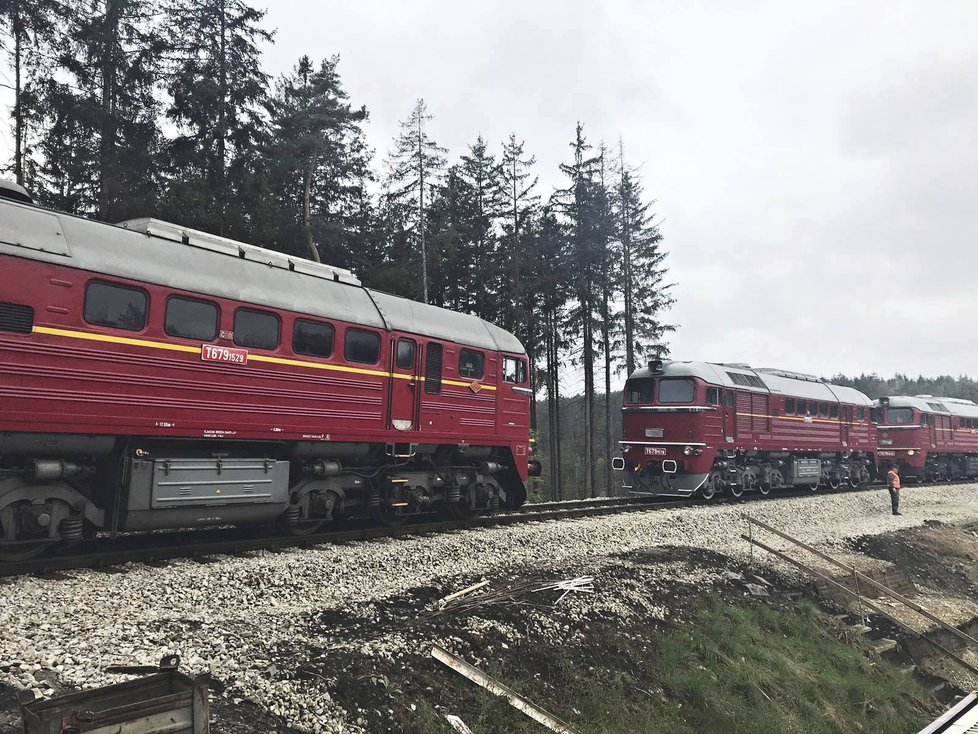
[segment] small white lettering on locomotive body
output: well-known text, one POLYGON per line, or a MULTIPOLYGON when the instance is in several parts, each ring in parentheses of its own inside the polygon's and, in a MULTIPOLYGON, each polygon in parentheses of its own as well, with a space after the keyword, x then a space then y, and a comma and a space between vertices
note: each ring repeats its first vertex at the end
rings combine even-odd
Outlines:
POLYGON ((168 421, 156 421, 155 426, 159 428, 175 428, 175 423, 168 421))
POLYGON ((248 363, 248 353, 246 349, 231 348, 209 344, 204 344, 201 348, 201 357, 202 361, 209 361, 243 365, 248 363))
POLYGON ((656 447, 645 447, 645 455, 656 456, 666 456, 668 451, 664 448, 656 447))

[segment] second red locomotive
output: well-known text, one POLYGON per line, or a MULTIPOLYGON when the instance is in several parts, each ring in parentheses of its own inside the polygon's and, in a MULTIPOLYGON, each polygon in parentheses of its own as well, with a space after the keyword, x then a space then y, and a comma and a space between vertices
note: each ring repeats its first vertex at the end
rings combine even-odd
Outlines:
POLYGON ((707 499, 723 489, 735 496, 752 491, 763 493, 793 484, 817 489, 823 483, 834 488, 844 484, 855 487, 871 480, 875 462, 876 428, 872 421, 873 401, 857 390, 825 382, 813 376, 776 369, 752 369, 748 365, 656 360, 630 376, 624 389, 622 456, 615 459, 615 467, 625 472, 625 485, 633 494, 690 496, 697 491, 707 499))

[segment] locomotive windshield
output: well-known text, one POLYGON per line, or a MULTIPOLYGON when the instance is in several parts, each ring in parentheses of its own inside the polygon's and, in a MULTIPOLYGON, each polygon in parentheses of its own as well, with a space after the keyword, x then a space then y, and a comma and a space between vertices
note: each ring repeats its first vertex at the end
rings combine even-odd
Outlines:
POLYGON ((654 380, 650 378, 643 378, 630 380, 626 384, 626 403, 631 404, 651 404, 653 400, 654 380))
POLYGON ((886 412, 886 423, 890 425, 903 425, 910 424, 913 419, 913 408, 889 408, 886 412))
POLYGON ((695 386, 693 380, 689 379, 662 379, 659 383, 659 403, 689 403, 693 401, 695 394, 695 386))

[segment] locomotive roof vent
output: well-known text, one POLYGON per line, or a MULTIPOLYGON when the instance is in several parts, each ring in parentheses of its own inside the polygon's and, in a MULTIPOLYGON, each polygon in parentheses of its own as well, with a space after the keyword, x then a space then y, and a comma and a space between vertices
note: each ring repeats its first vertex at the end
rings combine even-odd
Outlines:
POLYGON ((140 218, 121 222, 118 226, 154 237, 250 261, 269 267, 273 267, 301 273, 315 277, 357 286, 361 285, 360 280, 349 270, 307 260, 282 253, 153 218, 140 218))
POLYGON ((18 184, 12 181, 0 179, 0 199, 5 199, 21 203, 32 204, 36 203, 26 189, 18 184))
POLYGON ((814 375, 773 368, 759 368, 754 371, 759 373, 768 374, 785 378, 814 382, 822 382, 822 379, 814 375))
POLYGON ((721 363, 720 362, 721 366, 734 368, 745 369, 751 369, 750 365, 745 363, 734 363, 721 363))
POLYGON ((950 403, 964 405, 977 405, 974 401, 966 399, 954 398, 941 398, 941 401, 945 403, 950 403))
POLYGON ((916 398, 925 399, 932 399, 934 396, 930 394, 919 394, 915 396, 916 398))

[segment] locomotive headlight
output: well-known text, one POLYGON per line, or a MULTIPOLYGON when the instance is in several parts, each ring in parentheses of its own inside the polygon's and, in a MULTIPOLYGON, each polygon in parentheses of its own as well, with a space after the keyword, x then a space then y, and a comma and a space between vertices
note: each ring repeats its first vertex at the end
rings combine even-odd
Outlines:
POLYGON ((693 454, 695 449, 691 446, 686 446, 683 450, 684 455, 689 456, 693 454))
POLYGON ((915 451, 911 449, 907 451, 907 455, 909 456, 913 456, 915 453, 915 451))
POLYGON ((621 448, 622 453, 626 453, 630 451, 631 450, 631 446, 627 444, 623 444, 621 448))

